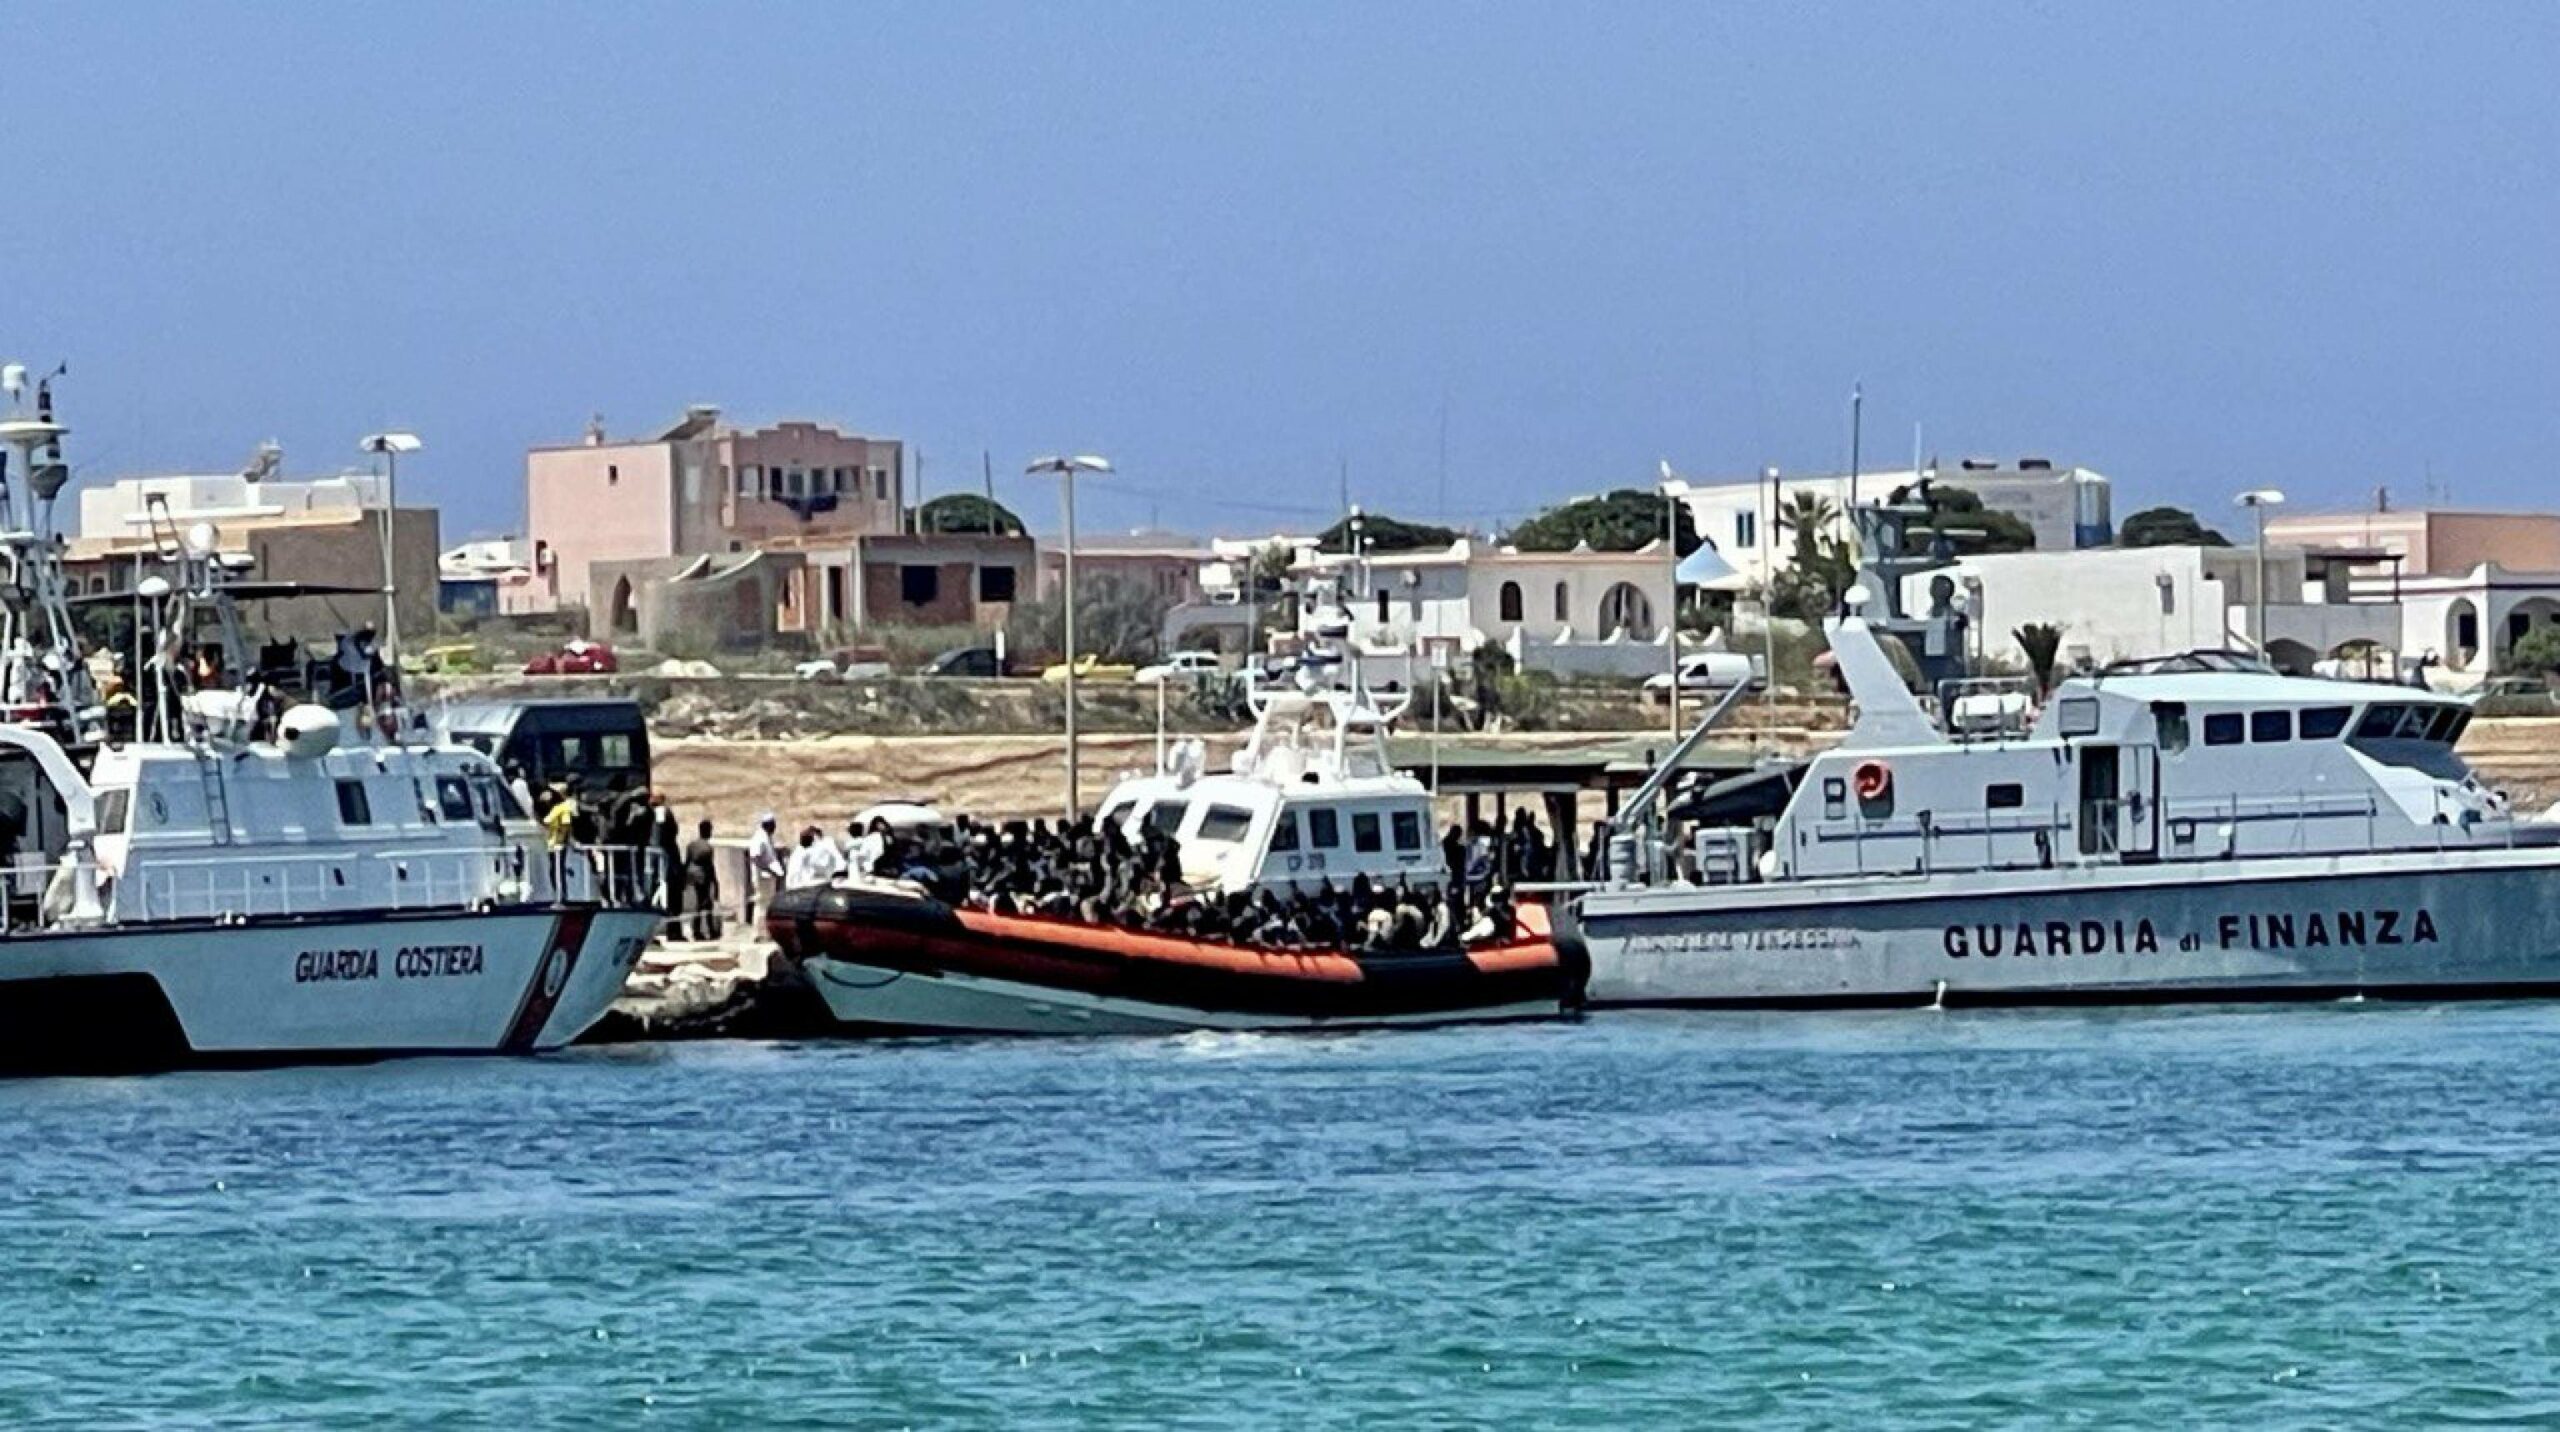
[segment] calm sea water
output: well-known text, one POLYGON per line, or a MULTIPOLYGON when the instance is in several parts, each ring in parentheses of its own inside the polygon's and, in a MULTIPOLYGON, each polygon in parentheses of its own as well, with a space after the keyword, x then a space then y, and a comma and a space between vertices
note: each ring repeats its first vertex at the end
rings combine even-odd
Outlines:
POLYGON ((1576 1025, 1348 1037, 790 1046, 714 1044, 332 1070, 0 1085, 9 1143, 0 1283, 0 1424, 1191 1426, 1507 1425, 2498 1424, 2560 1418, 2560 1006, 2367 1006, 2227 1011, 1598 1018, 1576 1025))

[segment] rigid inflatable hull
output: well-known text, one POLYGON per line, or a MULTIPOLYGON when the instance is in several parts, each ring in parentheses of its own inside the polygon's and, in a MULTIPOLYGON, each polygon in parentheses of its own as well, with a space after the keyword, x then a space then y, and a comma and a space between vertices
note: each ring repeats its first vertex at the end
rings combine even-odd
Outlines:
POLYGON ((1555 1017, 1573 1005, 1579 992, 1552 944, 1541 935, 1469 950, 1381 954, 1272 951, 1043 918, 959 911, 932 899, 895 891, 835 887, 785 893, 774 904, 767 931, 805 970, 840 1022, 858 1029, 886 1032, 1088 1033, 1329 1027, 1555 1017))

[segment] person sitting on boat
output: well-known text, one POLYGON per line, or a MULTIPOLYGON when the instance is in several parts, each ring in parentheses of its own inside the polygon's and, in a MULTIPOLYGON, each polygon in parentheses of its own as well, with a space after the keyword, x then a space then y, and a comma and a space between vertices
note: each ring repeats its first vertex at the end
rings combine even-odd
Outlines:
POLYGON ((879 873, 880 866, 890 853, 891 841, 890 827, 884 817, 874 816, 866 828, 855 822, 848 822, 845 854, 850 868, 854 873, 867 876, 879 873))

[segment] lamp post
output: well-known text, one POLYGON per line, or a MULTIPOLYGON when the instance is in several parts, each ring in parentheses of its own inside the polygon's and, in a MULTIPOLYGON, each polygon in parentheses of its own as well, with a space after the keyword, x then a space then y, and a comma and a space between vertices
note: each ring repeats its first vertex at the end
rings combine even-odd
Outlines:
POLYGON ((1762 556, 1764 659, 1763 673, 1764 707, 1775 707, 1774 622, 1774 583, 1777 567, 1775 548, 1777 498, 1780 470, 1776 465, 1763 468, 1762 515, 1756 536, 1762 556))
POLYGON ((1660 480, 1658 487, 1665 500, 1664 541, 1669 578, 1669 619, 1665 628, 1666 662, 1668 677, 1668 734, 1676 741, 1682 733, 1681 655, 1677 638, 1680 603, 1679 553, 1676 540, 1679 503, 1691 488, 1687 482, 1676 477, 1666 458, 1659 463, 1660 480))
POLYGON ((2256 521, 2253 639, 2261 658, 2267 658, 2268 646, 2265 629, 2267 581, 2266 548, 2266 509, 2280 504, 2285 500, 2282 492, 2271 487, 2243 492, 2237 500, 2239 506, 2253 510, 2256 521))
POLYGON ((360 450, 382 457, 385 475, 381 544, 383 583, 386 605, 381 657, 386 666, 395 671, 399 639, 394 527, 396 514, 396 486, 397 460, 401 454, 420 450, 422 442, 415 434, 404 431, 390 431, 367 436, 360 442, 360 450))
POLYGON ((1071 823, 1080 811, 1080 777, 1077 729, 1077 682, 1075 480, 1079 473, 1109 473, 1114 469, 1105 458, 1095 455, 1040 457, 1025 468, 1027 475, 1054 475, 1062 478, 1064 515, 1063 600, 1064 626, 1064 727, 1066 780, 1065 817, 1071 823))

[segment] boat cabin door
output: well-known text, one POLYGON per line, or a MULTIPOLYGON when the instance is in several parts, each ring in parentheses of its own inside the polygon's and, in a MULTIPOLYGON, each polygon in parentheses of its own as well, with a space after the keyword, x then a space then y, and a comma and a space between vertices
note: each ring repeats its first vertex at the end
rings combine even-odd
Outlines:
POLYGON ((2157 856, 2158 813, 2157 808, 2158 760, 2153 748, 2086 743, 2076 747, 2079 775, 2078 842, 2081 855, 2146 860, 2157 856))

